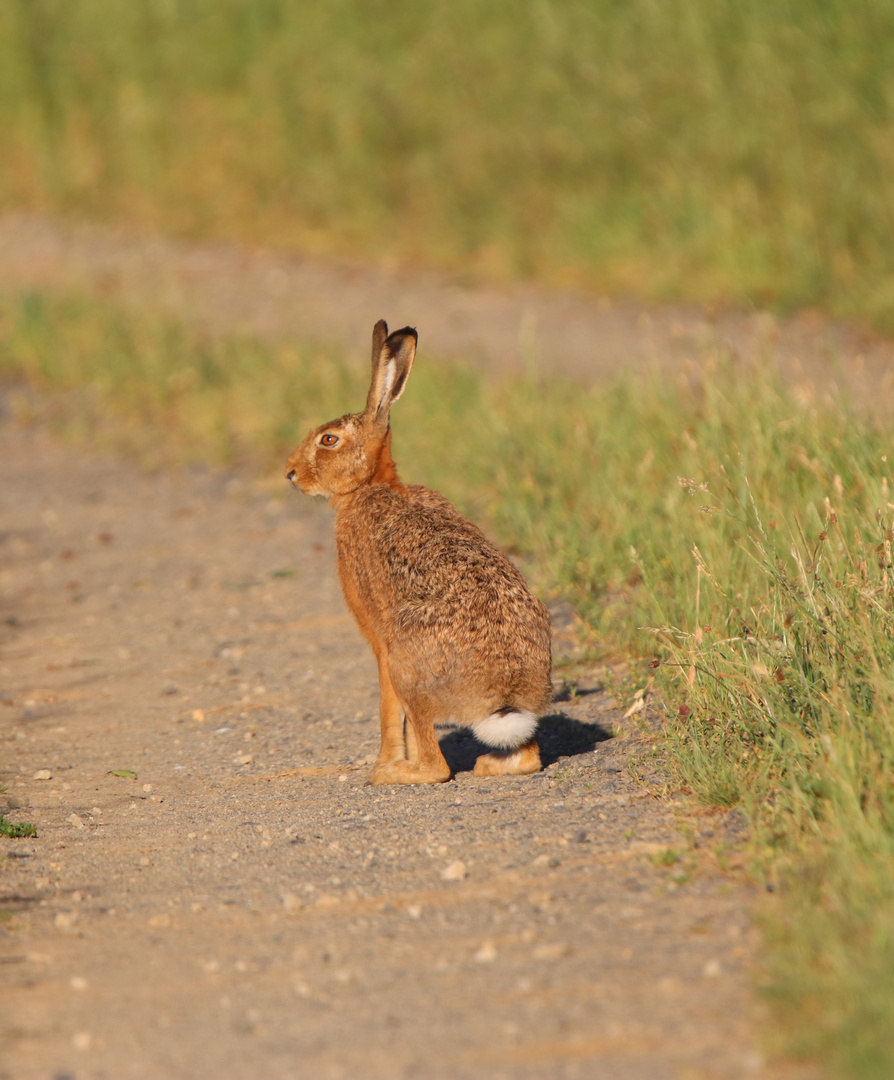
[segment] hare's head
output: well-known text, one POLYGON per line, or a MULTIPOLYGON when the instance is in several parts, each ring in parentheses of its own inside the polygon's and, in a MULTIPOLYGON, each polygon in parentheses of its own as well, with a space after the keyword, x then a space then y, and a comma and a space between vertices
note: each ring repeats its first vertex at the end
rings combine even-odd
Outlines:
POLYGON ((372 342, 372 379, 365 409, 361 413, 349 414, 325 424, 311 432, 289 458, 286 467, 286 478, 306 494, 329 496, 349 493, 374 480, 385 482, 396 481, 396 474, 390 452, 389 418, 391 405, 399 398, 405 387, 415 355, 417 336, 415 329, 407 327, 389 335, 386 323, 381 319, 374 327, 372 342))

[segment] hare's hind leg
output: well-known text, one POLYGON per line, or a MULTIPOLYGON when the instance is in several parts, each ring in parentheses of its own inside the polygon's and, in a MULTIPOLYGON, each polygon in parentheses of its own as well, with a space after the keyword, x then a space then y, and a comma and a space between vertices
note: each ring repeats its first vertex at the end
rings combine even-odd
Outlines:
POLYGON ((441 751, 432 720, 425 715, 424 709, 413 709, 403 700, 403 708, 407 718, 406 733, 406 756, 398 759, 384 760, 380 758, 369 774, 369 782, 374 785, 439 783, 450 779, 451 771, 441 751))
POLYGON ((524 775, 539 772, 542 768, 538 743, 532 738, 529 742, 515 749, 505 750, 494 750, 477 758, 472 774, 479 777, 488 777, 504 775, 524 775))
POLYGON ((490 753, 479 755, 472 774, 481 777, 505 775, 524 775, 541 771, 541 762, 539 748, 534 736, 538 720, 537 715, 528 710, 507 705, 473 725, 474 732, 481 741, 492 748, 490 753))

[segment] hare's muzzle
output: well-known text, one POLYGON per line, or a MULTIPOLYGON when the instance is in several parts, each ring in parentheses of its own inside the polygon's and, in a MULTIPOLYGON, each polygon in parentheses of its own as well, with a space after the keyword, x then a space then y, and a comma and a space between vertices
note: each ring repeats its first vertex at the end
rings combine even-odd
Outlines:
POLYGON ((293 465, 289 461, 285 475, 287 480, 294 488, 300 491, 304 490, 301 473, 298 467, 293 465))
POLYGON ((308 495, 323 494, 315 480, 312 470, 308 469, 307 465, 299 460, 293 463, 291 459, 286 465, 285 477, 296 490, 308 495))

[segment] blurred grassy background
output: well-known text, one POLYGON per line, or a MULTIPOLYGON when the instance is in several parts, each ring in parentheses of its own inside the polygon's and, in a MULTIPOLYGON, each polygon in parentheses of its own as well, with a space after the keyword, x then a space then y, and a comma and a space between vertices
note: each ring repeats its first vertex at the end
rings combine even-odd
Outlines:
POLYGON ((0 205, 155 226, 165 231, 379 259, 419 261, 494 280, 520 276, 642 295, 781 306, 814 305, 894 331, 894 7, 889 0, 789 0, 784 4, 730 0, 526 0, 522 2, 331 0, 325 4, 263 0, 7 0, 0 8, 0 205))

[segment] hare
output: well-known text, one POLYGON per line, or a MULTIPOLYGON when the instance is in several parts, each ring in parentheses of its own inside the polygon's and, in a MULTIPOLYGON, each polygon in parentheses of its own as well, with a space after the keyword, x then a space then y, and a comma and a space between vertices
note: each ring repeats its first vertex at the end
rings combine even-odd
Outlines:
POLYGON ((386 322, 378 321, 372 336, 372 378, 365 409, 329 422, 311 432, 288 459, 285 477, 305 494, 326 496, 334 509, 338 572, 345 599, 377 659, 380 688, 381 751, 368 779, 373 784, 412 784, 444 782, 452 776, 434 731, 437 724, 468 726, 491 751, 478 757, 473 772, 478 776, 534 773, 542 767, 534 729, 551 699, 550 621, 545 607, 532 595, 518 569, 442 496, 426 487, 401 483, 391 454, 390 408, 403 392, 416 354, 417 332, 408 327, 389 334, 386 322))

